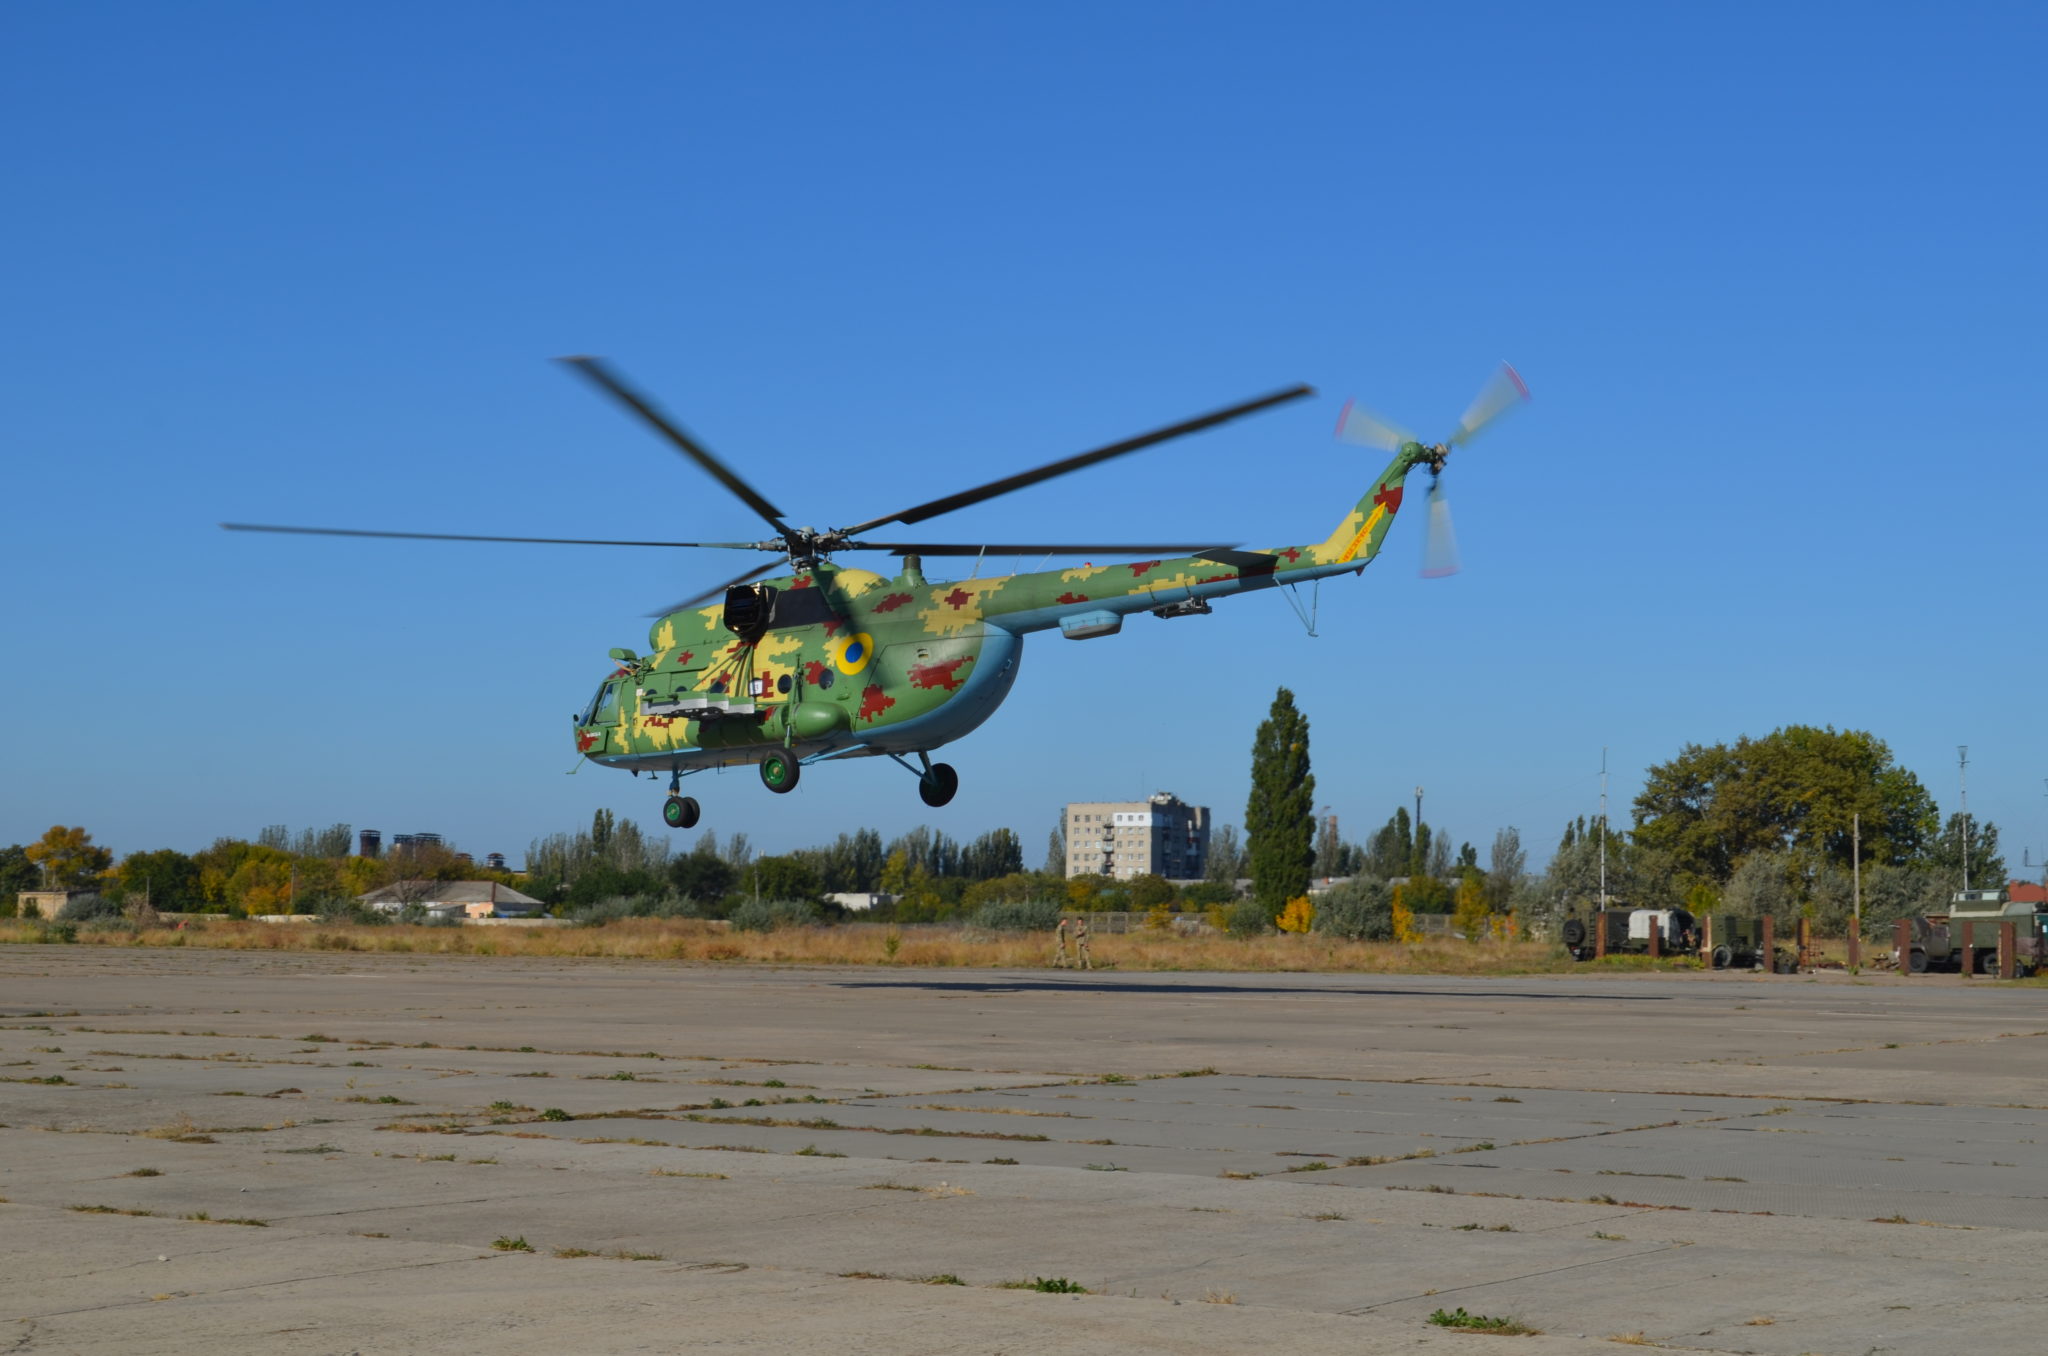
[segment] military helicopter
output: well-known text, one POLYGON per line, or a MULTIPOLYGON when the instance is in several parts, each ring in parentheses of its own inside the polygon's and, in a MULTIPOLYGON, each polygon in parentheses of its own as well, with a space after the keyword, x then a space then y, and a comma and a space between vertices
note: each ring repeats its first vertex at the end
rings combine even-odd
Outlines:
POLYGON ((595 357, 563 359, 765 520, 773 534, 753 542, 689 542, 538 538, 224 523, 226 530, 399 539, 744 550, 780 557, 656 612, 645 655, 621 647, 609 651, 615 667, 573 719, 574 747, 589 762, 669 779, 663 822, 679 830, 698 824, 702 807, 680 791, 683 777, 711 769, 753 763, 770 792, 787 794, 807 766, 845 758, 886 756, 915 775, 924 804, 944 807, 958 791, 958 772, 929 754, 980 727, 1004 699, 1016 679, 1023 635, 1054 628, 1073 641, 1114 635, 1135 612, 1171 619, 1210 613, 1215 598, 1362 571, 1375 556, 1402 503, 1405 477, 1420 465, 1433 477, 1425 575, 1455 572, 1455 545, 1438 482, 1451 451, 1529 395, 1520 377, 1504 363, 1448 437, 1427 445, 1362 407, 1346 404, 1337 436, 1393 454, 1367 493, 1318 541, 1259 550, 1209 543, 950 543, 869 539, 864 535, 892 525, 911 525, 1314 393, 1299 385, 888 514, 829 530, 792 526, 782 510, 595 357), (921 562, 929 557, 1146 556, 1132 564, 1096 565, 951 581, 927 580, 921 562), (850 552, 884 552, 901 558, 894 576, 840 565, 832 557, 850 552), (789 573, 761 579, 786 561, 789 573))

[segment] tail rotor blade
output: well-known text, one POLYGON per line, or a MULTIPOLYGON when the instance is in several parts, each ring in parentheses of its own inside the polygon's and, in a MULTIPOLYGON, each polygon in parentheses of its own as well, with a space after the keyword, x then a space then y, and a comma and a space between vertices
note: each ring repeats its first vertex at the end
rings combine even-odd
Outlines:
POLYGON ((1422 577, 1439 578, 1457 574, 1460 569, 1459 557, 1448 503, 1439 487, 1433 486, 1429 494, 1422 577))
POLYGON ((1503 362, 1472 402, 1451 435, 1445 440, 1448 445, 1458 445, 1469 441, 1495 419, 1530 399, 1528 387, 1510 364, 1503 362))
POLYGON ((1352 401, 1347 402, 1340 414, 1335 434, 1338 440, 1376 448, 1389 453, 1397 453, 1404 443, 1417 440, 1408 431, 1352 401))

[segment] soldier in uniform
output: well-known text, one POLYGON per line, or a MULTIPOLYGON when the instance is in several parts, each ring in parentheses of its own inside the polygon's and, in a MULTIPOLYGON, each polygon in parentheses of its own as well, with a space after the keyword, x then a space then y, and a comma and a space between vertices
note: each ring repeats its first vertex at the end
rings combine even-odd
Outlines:
POLYGON ((1075 950, 1077 967, 1086 970, 1092 970, 1088 925, 1085 917, 1078 917, 1075 921, 1075 950))
POLYGON ((1068 951, 1068 942, 1069 926, 1067 918, 1062 915, 1056 929, 1056 948, 1052 963, 1054 968, 1067 968, 1069 964, 1068 951))

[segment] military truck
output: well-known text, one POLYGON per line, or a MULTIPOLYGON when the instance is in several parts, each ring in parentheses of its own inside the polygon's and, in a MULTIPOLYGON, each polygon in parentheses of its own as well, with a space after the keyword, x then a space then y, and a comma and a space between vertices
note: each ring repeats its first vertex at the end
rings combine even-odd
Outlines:
POLYGON ((1713 920, 1713 939, 1715 944, 1709 961, 1713 969, 1745 968, 1765 969, 1766 965, 1763 950, 1762 920, 1755 918, 1727 918, 1716 916, 1713 920))
POLYGON ((1970 925, 1975 967, 1979 974, 1998 974, 2001 923, 2014 923, 2016 938, 2014 968, 2017 975, 2029 977, 2048 963, 2047 917, 2039 905, 2012 901, 2006 889, 1959 891, 1952 897, 1949 913, 1918 916, 1910 920, 1911 945, 1907 955, 1896 957, 1902 971, 1917 974, 1932 971, 1961 972, 1964 962, 1964 925, 1970 925))
POLYGON ((1682 909, 1636 909, 1614 908, 1592 911, 1589 918, 1568 917, 1560 927, 1560 939, 1576 961, 1586 961, 1601 953, 1595 928, 1605 928, 1605 954, 1648 954, 1652 933, 1657 937, 1660 955, 1673 956, 1697 949, 1697 922, 1691 913, 1682 909))

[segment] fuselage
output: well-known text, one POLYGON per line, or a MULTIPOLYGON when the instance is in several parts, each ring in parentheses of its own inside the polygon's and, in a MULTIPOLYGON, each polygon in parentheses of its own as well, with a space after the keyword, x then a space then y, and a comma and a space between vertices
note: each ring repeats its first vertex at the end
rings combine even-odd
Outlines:
POLYGON ((766 616, 729 628, 726 602, 670 613, 650 628, 650 653, 623 658, 576 721, 576 748, 594 763, 637 771, 682 772, 757 762, 771 749, 784 748, 803 760, 925 752, 966 735, 993 714, 1015 680, 1025 634, 1057 628, 1076 639, 1112 635, 1133 612, 1192 611, 1213 599, 1362 569, 1375 556, 1401 502, 1404 477, 1427 451, 1410 443, 1325 540, 1314 544, 936 582, 927 580, 913 557, 894 578, 822 561, 753 587, 766 616))

